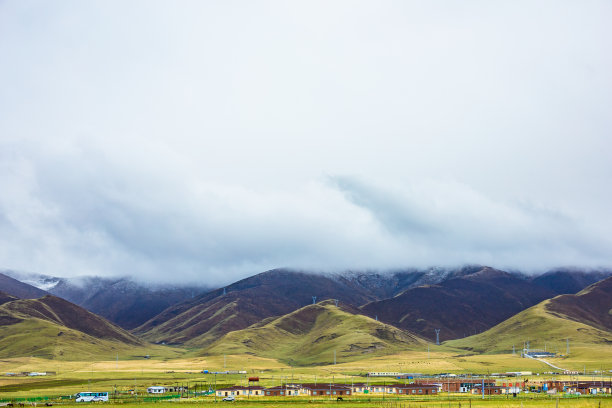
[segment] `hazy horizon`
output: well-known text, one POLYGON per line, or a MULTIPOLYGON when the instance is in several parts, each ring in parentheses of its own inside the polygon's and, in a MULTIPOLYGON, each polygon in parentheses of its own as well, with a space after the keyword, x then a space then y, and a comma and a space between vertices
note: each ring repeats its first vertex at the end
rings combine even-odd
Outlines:
POLYGON ((378 269, 476 264, 535 272, 561 266, 612 267, 611 206, 612 53, 611 2, 521 1, 508 3, 433 1, 244 2, 80 1, 44 2, 0 1, 0 80, 0 268, 61 276, 131 276, 146 279, 227 282, 278 267, 318 270, 378 269))

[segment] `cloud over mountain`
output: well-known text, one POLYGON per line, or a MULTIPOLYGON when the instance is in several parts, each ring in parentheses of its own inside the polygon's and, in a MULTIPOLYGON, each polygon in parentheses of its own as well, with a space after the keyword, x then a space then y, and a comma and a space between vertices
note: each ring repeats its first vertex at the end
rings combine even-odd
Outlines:
POLYGON ((188 2, 173 8, 163 2, 69 2, 33 7, 26 1, 0 4, 0 52, 11 64, 0 64, 0 258, 2 267, 58 275, 133 275, 156 280, 202 280, 218 283, 281 266, 318 269, 375 268, 472 263, 531 269, 560 265, 611 266, 612 253, 609 181, 612 173, 609 157, 612 95, 609 14, 608 2, 572 3, 485 5, 475 2, 394 3, 338 2, 223 4, 188 2))

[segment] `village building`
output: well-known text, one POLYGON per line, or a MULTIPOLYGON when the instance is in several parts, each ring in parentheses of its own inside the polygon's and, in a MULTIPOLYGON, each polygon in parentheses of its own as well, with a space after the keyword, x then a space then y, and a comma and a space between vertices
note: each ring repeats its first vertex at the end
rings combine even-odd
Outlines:
MULTIPOLYGON (((472 388, 476 385, 482 386, 483 379, 449 378, 437 380, 435 383, 440 385, 439 391, 443 392, 460 393, 470 393, 472 388)), ((433 384, 432 380, 421 379, 417 379, 414 383, 425 384, 433 384)), ((495 386, 496 384, 494 380, 485 379, 485 386, 495 386)))
POLYGON ((440 387, 436 384, 424 384, 412 383, 410 384, 396 384, 394 387, 396 394, 401 395, 437 395, 440 387))
POLYGON ((369 393, 369 386, 365 383, 354 383, 352 384, 351 385, 351 390, 353 393, 369 393))
POLYGON ((285 384, 287 385, 265 388, 264 391, 266 396, 298 396, 304 393, 304 387, 294 384, 285 384))
MULTIPOLYGON (((501 395, 503 392, 504 388, 500 386, 485 386, 484 391, 484 395, 501 395)), ((471 390, 471 394, 481 395, 483 394, 482 385, 480 385, 476 384, 471 390)))
POLYGON ((166 387, 160 386, 152 386, 147 388, 147 393, 152 394, 161 394, 166 393, 166 387))
POLYGON ((264 396, 264 387, 258 386, 251 386, 247 387, 243 386, 234 386, 216 390, 216 396, 219 397, 236 396, 255 397, 259 397, 264 396))
POLYGON ((313 396, 340 397, 352 395, 351 385, 337 384, 327 384, 323 383, 321 384, 304 384, 303 387, 308 396, 313 396))
POLYGON ((583 395, 606 394, 612 394, 612 382, 608 381, 575 381, 573 382, 567 382, 564 387, 565 392, 574 393, 579 393, 583 395))

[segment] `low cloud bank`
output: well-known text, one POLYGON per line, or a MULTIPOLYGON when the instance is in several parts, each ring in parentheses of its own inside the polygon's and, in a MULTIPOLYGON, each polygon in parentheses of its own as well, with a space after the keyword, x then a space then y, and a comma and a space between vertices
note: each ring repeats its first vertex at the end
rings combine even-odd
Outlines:
POLYGON ((203 281, 221 284, 275 267, 290 267, 310 270, 385 269, 473 263, 532 271, 563 265, 595 267, 612 265, 611 240, 601 231, 609 226, 606 220, 594 224, 576 214, 528 203, 497 200, 462 184, 423 180, 405 184, 395 184, 356 177, 325 177, 287 189, 252 188, 236 185, 219 185, 203 181, 196 174, 179 171, 171 175, 163 170, 124 168, 109 158, 89 151, 86 161, 82 152, 72 157, 61 155, 53 159, 32 161, 20 158, 3 157, 0 204, 0 255, 5 267, 60 276, 93 275, 129 275, 145 281, 203 281))

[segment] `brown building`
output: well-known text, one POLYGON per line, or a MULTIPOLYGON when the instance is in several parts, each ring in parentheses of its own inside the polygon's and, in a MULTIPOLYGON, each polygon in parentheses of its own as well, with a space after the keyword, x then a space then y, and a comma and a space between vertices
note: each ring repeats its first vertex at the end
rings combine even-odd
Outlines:
MULTIPOLYGON (((434 381, 430 379, 419 379, 415 380, 415 383, 429 384, 433 383, 440 384, 442 393, 443 392, 469 393, 475 385, 482 385, 482 379, 475 379, 459 378, 445 379, 441 378, 434 381)), ((495 386, 495 381, 493 380, 485 379, 485 386, 495 386)))
POLYGON ((351 387, 350 385, 330 384, 303 384, 303 387, 307 394, 313 396, 322 396, 334 398, 335 397, 341 397, 348 396, 352 395, 351 387))
POLYGON ((435 384, 418 384, 414 383, 412 384, 398 384, 394 385, 395 390, 398 395, 437 395, 439 387, 435 384))

